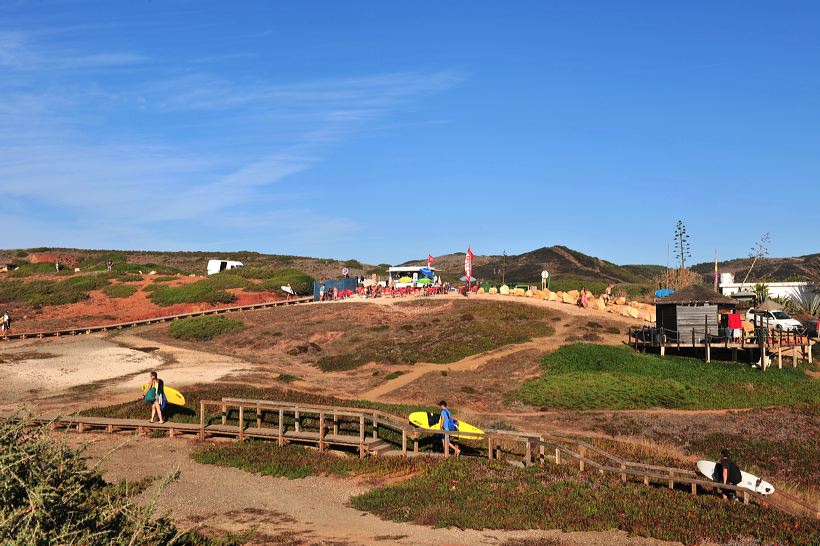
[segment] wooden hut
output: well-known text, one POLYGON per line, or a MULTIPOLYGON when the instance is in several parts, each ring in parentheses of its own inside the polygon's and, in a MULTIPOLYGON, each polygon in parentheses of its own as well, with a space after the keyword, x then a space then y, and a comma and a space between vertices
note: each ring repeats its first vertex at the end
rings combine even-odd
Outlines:
POLYGON ((681 289, 666 297, 655 299, 656 311, 656 323, 659 333, 664 334, 667 342, 694 343, 702 343, 708 333, 714 336, 719 335, 719 313, 724 312, 730 312, 738 303, 733 299, 715 292, 710 288, 699 285, 692 285, 681 289))

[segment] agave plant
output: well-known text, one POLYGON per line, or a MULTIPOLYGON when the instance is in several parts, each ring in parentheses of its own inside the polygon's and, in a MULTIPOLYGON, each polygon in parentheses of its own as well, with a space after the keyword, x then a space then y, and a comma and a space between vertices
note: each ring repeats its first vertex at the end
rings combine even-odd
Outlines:
POLYGON ((809 307, 809 311, 811 315, 816 317, 820 317, 820 294, 816 294, 810 303, 809 307))

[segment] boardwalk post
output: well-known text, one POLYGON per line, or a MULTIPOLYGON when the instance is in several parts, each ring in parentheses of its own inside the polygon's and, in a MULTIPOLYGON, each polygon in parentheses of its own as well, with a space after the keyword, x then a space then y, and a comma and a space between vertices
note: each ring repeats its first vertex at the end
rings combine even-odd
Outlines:
POLYGON ((407 455, 407 430, 403 428, 402 431, 402 456, 406 457, 407 455))
POLYGON ((364 414, 361 414, 359 424, 359 450, 360 458, 364 458, 365 454, 364 435, 365 437, 365 419, 364 414))
POLYGON ((333 434, 338 436, 339 432, 339 425, 338 416, 335 412, 333 415, 333 434))
POLYGON ((261 429, 262 419, 262 411, 259 402, 257 402, 256 409, 256 425, 257 429, 261 429))
POLYGON ((449 451, 450 437, 449 432, 445 432, 444 435, 444 457, 445 459, 449 458, 449 451))
POLYGON ((373 414, 372 423, 373 428, 372 431, 372 436, 375 440, 378 436, 378 423, 377 418, 375 413, 373 414))
POLYGON ((560 450, 561 449, 557 448, 555 450, 555 458, 556 464, 560 464, 561 463, 560 450))
POLYGON ((646 486, 650 485, 649 484, 649 478, 648 474, 644 474, 643 479, 643 484, 646 486))
POLYGON ((325 415, 324 412, 320 412, 319 419, 319 451, 322 452, 324 451, 325 419, 325 415))
POLYGON ((705 342, 706 358, 706 362, 709 363, 711 362, 711 352, 710 337, 708 333, 706 336, 705 342))
POLYGON ((674 488, 674 475, 671 470, 669 473, 668 489, 672 489, 674 488))
POLYGON ((227 415, 227 406, 224 402, 222 405, 222 412, 221 423, 222 425, 226 425, 227 415))
POLYGON ((284 419, 283 421, 284 415, 284 410, 280 408, 278 414, 278 444, 280 447, 284 445, 284 419))
POLYGON ((300 413, 298 409, 297 408, 294 412, 294 420, 295 418, 294 428, 296 432, 300 432, 301 430, 301 424, 300 413))
POLYGON ((778 365, 778 369, 782 369, 782 346, 778 346, 777 353, 778 365))
POLYGON ((626 466, 623 462, 620 465, 622 472, 620 477, 622 482, 627 482, 626 466))
POLYGON ((200 423, 199 440, 205 440, 205 401, 201 399, 200 404, 200 423))
POLYGON ((812 343, 810 339, 807 339, 808 355, 808 363, 812 365, 812 343))
POLYGON ((493 445, 494 441, 492 437, 488 437, 488 460, 492 461, 493 459, 493 445))
POLYGON ((793 353, 793 368, 797 368, 798 366, 798 353, 797 346, 793 345, 792 349, 793 353))
POLYGON ((240 402, 239 407, 239 432, 238 437, 240 441, 244 440, 244 407, 240 402))
POLYGON ((695 496, 697 495, 697 484, 695 483, 691 483, 691 494, 695 496))
POLYGON ((580 444, 578 446, 578 451, 580 455, 579 462, 579 470, 583 472, 585 468, 585 464, 586 448, 580 444))
POLYGON ((542 468, 545 466, 545 447, 543 443, 544 439, 543 435, 542 435, 538 437, 541 443, 540 442, 539 449, 539 463, 542 468))
POLYGON ((744 505, 748 505, 749 503, 750 498, 749 493, 748 491, 743 491, 743 501, 744 505))
POLYGON ((524 460, 525 467, 530 466, 531 462, 531 442, 529 438, 527 438, 526 441, 525 462, 524 460))

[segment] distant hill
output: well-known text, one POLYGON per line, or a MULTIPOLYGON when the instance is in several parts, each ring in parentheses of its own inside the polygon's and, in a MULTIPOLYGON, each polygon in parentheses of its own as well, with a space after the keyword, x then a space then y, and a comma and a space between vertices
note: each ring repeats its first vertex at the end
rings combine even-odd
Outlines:
MULTIPOLYGON (((820 271, 820 253, 796 257, 778 258, 766 258, 758 259, 749 277, 749 282, 777 282, 798 280, 807 281, 818 278, 820 271)), ((718 263, 718 269, 720 273, 734 273, 736 282, 741 282, 752 264, 752 258, 739 258, 718 263)), ((695 264, 691 269, 707 277, 710 283, 714 269, 714 263, 708 263, 695 264)))
MULTIPOLYGON (((547 269, 554 279, 566 278, 617 283, 650 283, 657 268, 663 271, 663 266, 641 265, 621 266, 559 245, 540 248, 523 254, 503 256, 497 255, 475 255, 473 267, 473 275, 483 281, 501 282, 503 270, 507 271, 504 277, 507 282, 539 283, 541 271, 547 269)), ((463 275, 464 253, 455 253, 436 257, 434 266, 442 270, 446 276, 455 277, 463 275)), ((426 263, 426 260, 414 260, 401 265, 417 265, 426 263)))
POLYGON ((61 263, 87 271, 105 268, 105 263, 109 258, 118 263, 123 262, 144 267, 140 268, 146 273, 152 269, 169 269, 185 274, 205 275, 209 259, 225 259, 242 261, 247 267, 261 266, 298 269, 318 279, 327 279, 340 277, 343 268, 347 267, 352 275, 366 274, 372 271, 381 272, 382 268, 361 263, 356 260, 343 260, 283 255, 265 254, 248 251, 216 252, 188 252, 97 250, 58 248, 35 248, 25 249, 0 250, 0 263, 16 263, 32 261, 53 261, 53 257, 59 257, 61 263))

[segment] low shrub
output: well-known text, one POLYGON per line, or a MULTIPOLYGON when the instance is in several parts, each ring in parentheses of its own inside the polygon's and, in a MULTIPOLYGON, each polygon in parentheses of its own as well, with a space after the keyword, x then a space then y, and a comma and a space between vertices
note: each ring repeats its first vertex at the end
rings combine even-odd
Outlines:
POLYGON ((273 275, 267 278, 258 284, 247 287, 246 290, 251 291, 267 291, 281 293, 281 286, 290 285, 296 294, 307 294, 313 291, 314 278, 298 270, 292 269, 273 270, 273 275))
POLYGON ((181 545, 212 544, 209 538, 178 531, 166 517, 156 517, 151 506, 143 507, 133 499, 151 482, 110 484, 104 481, 96 467, 88 468, 82 450, 75 450, 52 439, 45 426, 35 426, 26 415, 19 422, 2 420, 0 424, 0 498, 3 513, 0 519, 0 543, 12 545, 79 544, 98 545, 107 544, 118 545, 137 544, 152 545, 177 544, 181 545))
POLYGON ((182 319, 173 323, 170 327, 170 332, 175 338, 202 341, 209 340, 219 335, 244 328, 244 324, 241 320, 232 319, 222 316, 201 316, 182 319))
POLYGON ((127 298, 131 296, 138 291, 136 287, 122 284, 114 284, 105 287, 103 291, 106 295, 112 298, 127 298))
POLYGON ((177 276, 165 275, 161 275, 153 278, 152 281, 155 283, 162 283, 172 281, 177 279, 178 277, 177 276))
POLYGON ((96 275, 82 275, 60 281, 52 280, 40 280, 27 282, 20 280, 9 280, 0 282, 0 304, 20 303, 38 306, 58 305, 69 304, 88 299, 88 292, 105 287, 109 282, 105 279, 96 275))
POLYGON ((227 275, 216 275, 193 283, 176 286, 152 285, 150 300, 159 306, 168 306, 176 304, 205 302, 213 305, 231 303, 237 299, 234 295, 224 290, 228 288, 235 288, 244 283, 249 283, 243 278, 227 275))

